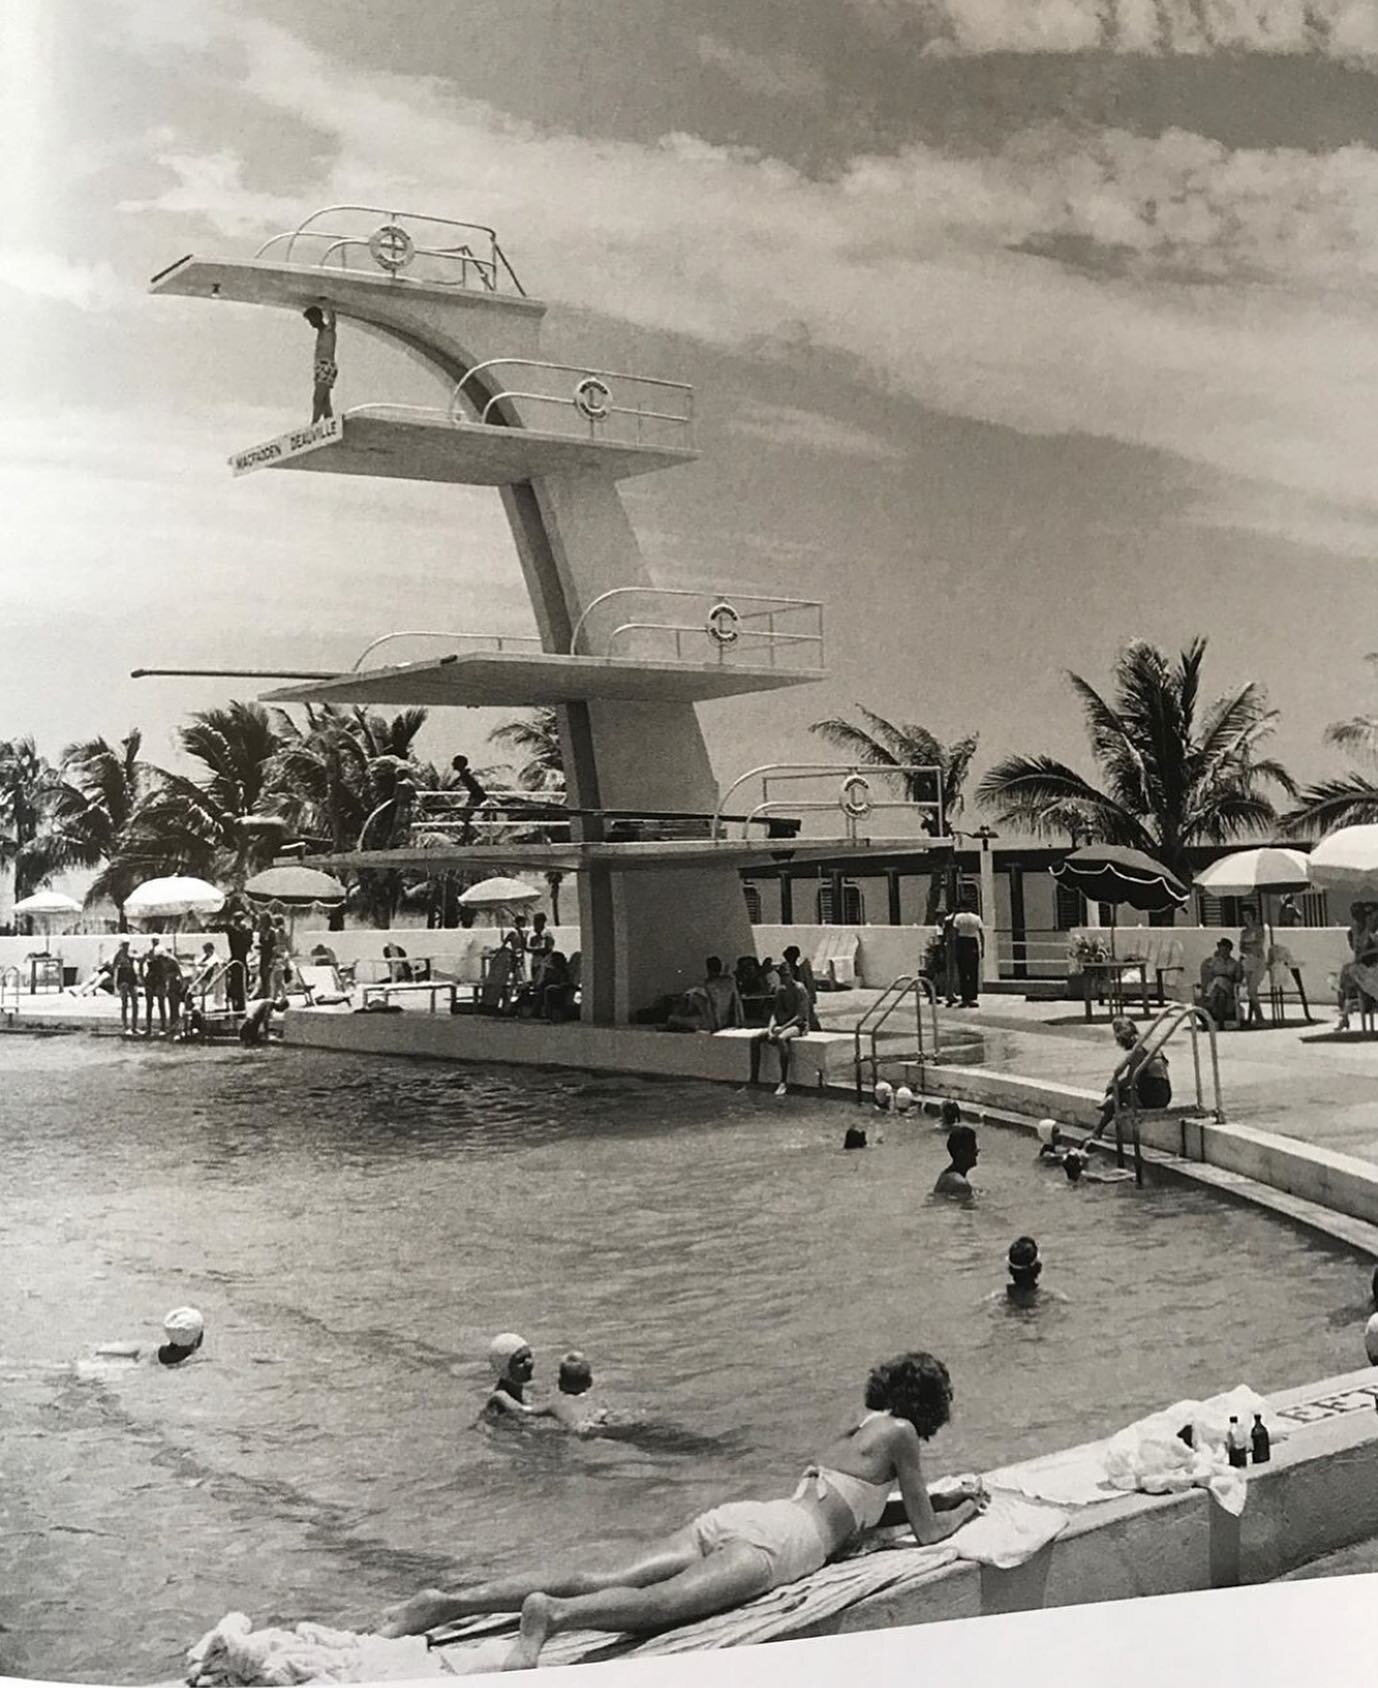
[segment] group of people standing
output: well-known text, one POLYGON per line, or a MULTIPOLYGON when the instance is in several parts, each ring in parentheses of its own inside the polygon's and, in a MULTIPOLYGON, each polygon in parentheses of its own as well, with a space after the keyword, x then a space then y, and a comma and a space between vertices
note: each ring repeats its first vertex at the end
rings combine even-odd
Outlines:
POLYGON ((292 971, 291 943, 284 919, 264 911, 255 927, 248 914, 239 909, 230 916, 225 934, 230 959, 223 961, 213 941, 204 941, 199 956, 187 966, 159 936, 151 938, 146 949, 136 952, 127 938, 120 942, 113 957, 98 966, 93 985, 118 997, 123 1031, 132 1036, 141 1034, 151 1038, 156 1011, 159 1035, 170 1038, 194 1034, 204 1023, 204 1005, 207 999, 243 1015, 251 998, 280 1002, 292 971))
POLYGON ((528 924, 525 916, 517 913, 488 966, 483 985, 484 1007, 507 1009, 524 1018, 540 1017, 556 1023, 568 1019, 573 1011, 574 994, 579 982, 579 953, 569 956, 558 949, 544 912, 537 912, 528 924))

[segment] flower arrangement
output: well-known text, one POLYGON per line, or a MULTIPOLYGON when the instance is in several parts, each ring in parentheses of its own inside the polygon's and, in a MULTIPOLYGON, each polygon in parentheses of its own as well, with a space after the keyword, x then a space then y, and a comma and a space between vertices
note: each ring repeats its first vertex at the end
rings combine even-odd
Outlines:
POLYGON ((1103 940, 1085 933, 1077 933, 1071 938, 1068 950, 1069 972, 1074 973, 1083 972, 1087 965, 1105 961, 1109 956, 1109 950, 1103 940))

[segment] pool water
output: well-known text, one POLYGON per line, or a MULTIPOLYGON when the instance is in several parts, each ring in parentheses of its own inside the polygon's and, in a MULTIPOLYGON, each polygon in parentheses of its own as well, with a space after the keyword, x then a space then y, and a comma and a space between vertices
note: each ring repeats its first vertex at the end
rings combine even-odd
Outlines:
POLYGON ((984 1129, 974 1207, 928 1196, 946 1155, 927 1121, 887 1120, 884 1143, 857 1155, 839 1148, 851 1106, 702 1085, 344 1057, 301 1051, 134 1049, 100 1039, 1 1039, 7 1177, 0 1286, 0 1673, 122 1683, 177 1675, 182 1648, 231 1608, 262 1622, 310 1619, 359 1626, 418 1585, 587 1540, 632 1541, 730 1496, 782 1494, 813 1451, 856 1412, 867 1367, 905 1346, 929 1346, 949 1363, 956 1385, 955 1420, 931 1444, 931 1472, 989 1466, 1098 1436, 1169 1400, 1247 1382, 1265 1391, 1347 1369, 1355 1359, 1367 1269, 1332 1246, 1189 1188, 1072 1187, 1035 1164, 1027 1137, 984 1129), (605 1399, 693 1433, 688 1445, 654 1449, 476 1428, 491 1333, 512 1327, 533 1342, 543 1383, 566 1347, 588 1352, 605 1399), (205 1353, 181 1370, 73 1366, 96 1343, 155 1335, 164 1311, 187 1301, 207 1315, 205 1353), (1024 1231, 1040 1240, 1047 1284, 1070 1298, 1015 1312, 999 1296, 1008 1242, 1024 1231))

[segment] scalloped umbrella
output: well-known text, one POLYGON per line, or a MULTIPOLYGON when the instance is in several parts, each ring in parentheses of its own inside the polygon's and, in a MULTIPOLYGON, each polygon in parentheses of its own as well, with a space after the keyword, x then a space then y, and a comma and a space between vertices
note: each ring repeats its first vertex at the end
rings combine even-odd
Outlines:
POLYGON ((177 917, 193 914, 209 914, 218 912, 225 902, 225 894, 206 881, 192 876, 165 876, 146 881, 129 894, 123 905, 125 914, 133 918, 177 917))
POLYGON ((61 919, 81 914, 82 904, 60 892, 44 890, 32 894, 16 902, 11 910, 14 915, 28 916, 38 922, 46 942, 51 933, 52 924, 61 919))
POLYGON ((1122 902, 1141 912, 1164 912, 1184 906, 1190 891, 1163 865, 1145 853, 1129 847, 1094 844, 1072 851, 1062 862, 1050 870, 1055 880, 1082 891, 1088 899, 1109 904, 1112 910, 1111 951, 1114 955, 1114 907, 1122 902))
POLYGON ((295 923, 298 913, 315 908, 335 908, 345 901, 348 893, 345 886, 331 875, 297 862, 270 867, 248 879, 242 889, 254 901, 278 906, 287 911, 291 935, 295 938, 295 923))

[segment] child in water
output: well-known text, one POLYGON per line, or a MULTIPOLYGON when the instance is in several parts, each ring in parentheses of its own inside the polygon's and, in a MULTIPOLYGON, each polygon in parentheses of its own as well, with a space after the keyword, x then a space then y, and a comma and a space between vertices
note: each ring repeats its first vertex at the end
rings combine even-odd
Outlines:
POLYGON ((549 1413, 566 1429, 581 1435, 594 1434, 608 1422, 608 1409, 596 1405, 587 1398, 593 1390, 594 1381, 590 1363, 580 1351, 569 1351, 560 1360, 558 1379, 558 1394, 549 1404, 549 1413))

